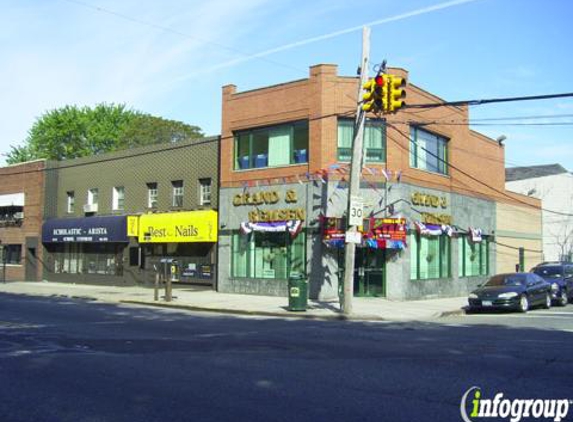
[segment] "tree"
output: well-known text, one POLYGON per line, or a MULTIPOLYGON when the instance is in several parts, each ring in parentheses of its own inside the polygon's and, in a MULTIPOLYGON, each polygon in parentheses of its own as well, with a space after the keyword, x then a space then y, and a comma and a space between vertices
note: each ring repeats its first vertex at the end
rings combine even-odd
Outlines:
POLYGON ((171 142, 202 137, 201 128, 176 121, 172 121, 127 109, 125 105, 99 104, 95 108, 71 106, 67 106, 47 112, 35 122, 22 146, 11 146, 11 150, 7 155, 7 163, 11 164, 36 159, 62 160, 100 154, 116 150, 150 144, 171 142))

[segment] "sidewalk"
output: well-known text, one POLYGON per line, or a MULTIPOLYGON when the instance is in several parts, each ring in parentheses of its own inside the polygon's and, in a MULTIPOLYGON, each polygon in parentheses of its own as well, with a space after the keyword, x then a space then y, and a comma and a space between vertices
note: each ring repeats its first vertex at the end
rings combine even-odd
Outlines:
MULTIPOLYGON (((109 302, 192 310, 245 315, 323 319, 343 319, 337 302, 325 302, 309 301, 307 312, 291 312, 287 310, 289 298, 219 293, 203 287, 191 286, 178 287, 173 290, 173 302, 167 303, 163 299, 164 290, 160 290, 160 301, 154 301, 154 292, 153 288, 137 287, 99 286, 50 282, 16 282, 0 283, 0 292, 4 293, 37 296, 56 296, 109 302)), ((462 307, 467 304, 467 297, 450 298, 400 302, 379 298, 353 298, 353 320, 392 321, 422 321, 454 314, 463 314, 462 307)))

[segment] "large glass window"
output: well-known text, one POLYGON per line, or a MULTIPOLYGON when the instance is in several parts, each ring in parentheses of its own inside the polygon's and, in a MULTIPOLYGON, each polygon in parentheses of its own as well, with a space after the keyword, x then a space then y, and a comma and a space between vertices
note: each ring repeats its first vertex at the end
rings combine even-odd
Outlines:
POLYGON ((416 127, 411 127, 410 167, 437 173, 448 175, 448 162, 449 158, 448 149, 448 139, 416 127))
MULTIPOLYGON (((364 156, 366 162, 385 162, 386 158, 386 129, 383 121, 366 120, 364 131, 364 156)), ((338 122, 338 161, 350 161, 352 154, 352 144, 354 136, 354 121, 347 119, 340 119, 338 122)))
POLYGON ((458 262, 459 270, 459 277, 465 277, 487 275, 489 274, 489 239, 484 236, 482 241, 478 243, 471 242, 469 238, 465 236, 459 238, 458 243, 459 252, 458 253, 459 258, 458 262))
POLYGON ((308 122, 304 121, 295 123, 240 132, 235 134, 235 169, 249 169, 256 168, 275 167, 308 162, 308 122))
POLYGON ((232 277, 239 278, 256 278, 287 279, 290 275, 305 274, 305 233, 300 233, 295 239, 291 239, 290 234, 285 232, 275 233, 254 232, 247 236, 236 231, 232 236, 232 277))
POLYGON ((411 265, 411 272, 410 279, 415 280, 441 278, 446 278, 451 277, 451 239, 447 236, 441 236, 431 237, 421 236, 417 233, 413 233, 409 235, 411 255, 410 257, 411 265))
POLYGON ((115 275, 119 276, 123 275, 123 250, 124 246, 116 243, 95 243, 91 244, 87 243, 71 243, 67 244, 58 244, 49 246, 49 250, 53 253, 54 259, 54 273, 115 275))

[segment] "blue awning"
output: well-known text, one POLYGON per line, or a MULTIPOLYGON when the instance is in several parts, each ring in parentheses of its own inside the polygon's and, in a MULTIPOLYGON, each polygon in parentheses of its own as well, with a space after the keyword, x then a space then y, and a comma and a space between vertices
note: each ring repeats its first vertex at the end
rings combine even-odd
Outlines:
POLYGON ((95 216, 95 217, 61 219, 54 219, 48 220, 43 224, 42 235, 42 243, 61 243, 65 242, 90 243, 129 242, 127 234, 127 220, 126 216, 95 216))

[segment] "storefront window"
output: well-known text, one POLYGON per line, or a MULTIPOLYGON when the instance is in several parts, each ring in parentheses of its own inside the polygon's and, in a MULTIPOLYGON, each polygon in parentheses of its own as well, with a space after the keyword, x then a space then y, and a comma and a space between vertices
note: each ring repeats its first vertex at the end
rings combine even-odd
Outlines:
POLYGON ((308 122, 304 121, 289 124, 264 128, 241 132, 235 134, 235 169, 243 169, 275 167, 308 162, 308 122))
POLYGON ((56 244, 48 246, 51 253, 53 251, 54 261, 54 273, 79 274, 93 274, 123 276, 123 253, 124 245, 112 243, 70 243, 68 244, 56 244))
POLYGON ((249 235, 244 235, 236 231, 232 236, 232 276, 238 278, 254 278, 287 279, 291 275, 305 273, 305 234, 300 232, 295 239, 291 239, 290 234, 284 232, 276 233, 254 232, 249 235))
POLYGON ((451 277, 451 239, 447 236, 434 236, 436 237, 421 236, 417 233, 413 233, 409 235, 411 255, 410 259, 411 265, 411 273, 410 278, 413 280, 419 280, 451 277))
POLYGON ((463 277, 480 276, 489 274, 489 241, 485 236, 482 241, 477 243, 471 242, 469 238, 464 236, 459 238, 458 242, 459 248, 459 276, 463 277))

